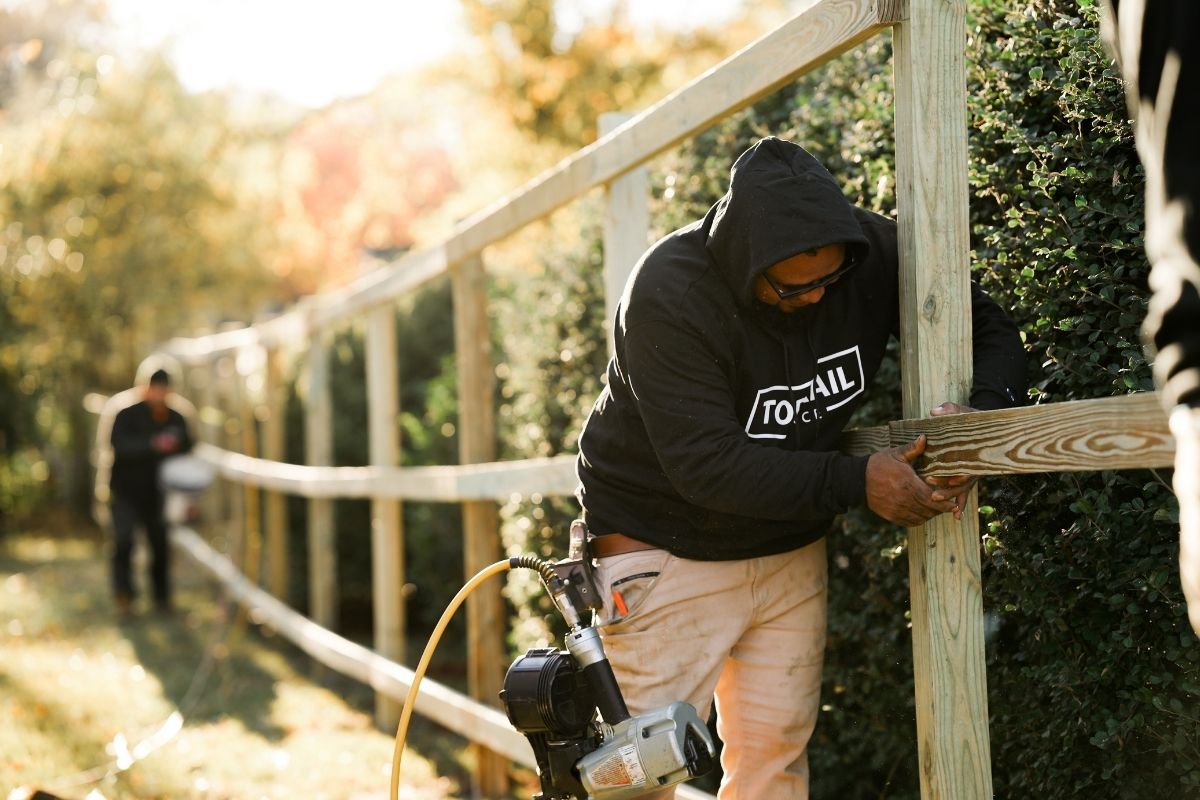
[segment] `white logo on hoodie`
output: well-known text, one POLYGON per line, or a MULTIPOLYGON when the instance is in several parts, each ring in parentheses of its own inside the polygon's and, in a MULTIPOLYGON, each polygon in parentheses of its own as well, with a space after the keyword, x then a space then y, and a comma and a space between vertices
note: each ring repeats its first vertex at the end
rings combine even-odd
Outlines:
POLYGON ((795 426, 817 422, 828 412, 837 409, 863 392, 865 383, 861 358, 858 345, 817 359, 817 372, 809 381, 793 386, 771 386, 759 390, 744 428, 750 439, 786 439, 795 426))

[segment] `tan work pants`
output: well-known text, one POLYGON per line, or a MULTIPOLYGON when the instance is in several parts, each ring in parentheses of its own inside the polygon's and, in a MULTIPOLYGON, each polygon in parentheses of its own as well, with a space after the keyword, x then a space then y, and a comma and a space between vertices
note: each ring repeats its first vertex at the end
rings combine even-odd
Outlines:
MULTIPOLYGON (((817 719, 826 623, 826 547, 824 539, 799 550, 779 555, 736 561, 709 562, 681 559, 661 550, 641 551, 600 559, 597 579, 607 601, 598 621, 606 650, 630 710, 636 715, 681 699, 694 705, 702 719, 707 718, 715 693, 724 775, 718 796, 723 800, 762 800, 769 797, 802 800, 808 797, 807 745, 817 719)), ((646 797, 671 798, 673 788, 646 797)))

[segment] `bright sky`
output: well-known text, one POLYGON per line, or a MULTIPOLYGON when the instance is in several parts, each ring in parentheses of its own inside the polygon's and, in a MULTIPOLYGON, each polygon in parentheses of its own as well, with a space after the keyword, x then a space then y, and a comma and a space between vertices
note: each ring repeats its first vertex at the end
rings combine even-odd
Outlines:
MULTIPOLYGON (((248 90, 273 92, 303 106, 320 107, 339 97, 359 95, 372 90, 383 77, 448 54, 467 45, 457 1, 449 0, 180 0, 109 0, 107 7, 124 40, 141 47, 163 45, 186 86, 197 91, 234 85, 248 90)), ((630 5, 631 18, 639 24, 674 24, 681 20, 710 23, 726 19, 741 11, 739 0, 634 0, 630 5)), ((563 24, 575 24, 583 15, 604 7, 612 0, 562 0, 563 24)))

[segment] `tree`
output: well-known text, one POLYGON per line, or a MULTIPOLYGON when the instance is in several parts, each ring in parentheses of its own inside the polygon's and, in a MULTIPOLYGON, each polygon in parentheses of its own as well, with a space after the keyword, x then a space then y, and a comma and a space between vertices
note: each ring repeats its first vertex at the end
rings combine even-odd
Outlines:
MULTIPOLYGON (((610 111, 631 111, 661 97, 666 90, 697 74, 729 51, 731 42, 758 28, 760 21, 749 15, 722 32, 705 29, 658 31, 652 36, 641 35, 630 23, 624 2, 614 3, 607 15, 600 14, 573 30, 564 24, 555 0, 461 0, 467 21, 480 43, 488 69, 480 71, 475 63, 462 79, 482 83, 489 94, 508 111, 514 124, 540 141, 575 149, 595 139, 598 115, 610 111)), ((779 3, 757 3, 775 10, 779 3)))
POLYGON ((23 4, 0 8, 0 112, 6 110, 21 93, 22 88, 35 84, 44 79, 48 67, 72 47, 71 33, 98 22, 102 13, 100 5, 92 0, 32 0, 23 4))
MULTIPOLYGON (((87 391, 111 391, 127 386, 140 359, 160 340, 228 314, 249 316, 272 281, 265 267, 276 244, 265 206, 243 192, 233 163, 249 144, 230 124, 221 99, 189 97, 166 62, 156 57, 131 66, 75 48, 61 52, 46 68, 44 80, 28 84, 19 91, 0 127, 0 220, 0 302, 12 326, 0 364, 21 370, 20 393, 39 398, 39 436, 60 447, 70 447, 76 465, 86 464, 88 420, 82 414, 81 399, 87 391)), ((84 487, 68 473, 71 488, 81 499, 84 487)))
POLYGON ((291 279, 307 290, 345 283, 357 276, 363 249, 392 253, 409 248, 416 242, 415 221, 439 206, 457 186, 446 142, 436 134, 436 120, 426 115, 427 105, 411 91, 401 93, 381 88, 370 96, 342 102, 308 116, 290 131, 285 140, 277 190, 280 204, 280 219, 309 257, 310 275, 294 274, 291 279))

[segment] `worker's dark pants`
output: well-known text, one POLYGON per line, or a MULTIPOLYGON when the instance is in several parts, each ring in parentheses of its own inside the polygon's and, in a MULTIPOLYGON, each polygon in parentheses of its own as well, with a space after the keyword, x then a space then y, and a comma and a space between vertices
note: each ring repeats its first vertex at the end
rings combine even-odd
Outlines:
POLYGON ((136 594, 132 573, 132 557, 134 546, 134 530, 140 525, 145 531, 150 550, 150 574, 155 604, 165 608, 169 603, 169 557, 163 497, 157 494, 147 499, 135 499, 113 494, 112 516, 115 538, 112 560, 112 582, 115 595, 132 599, 136 594))

